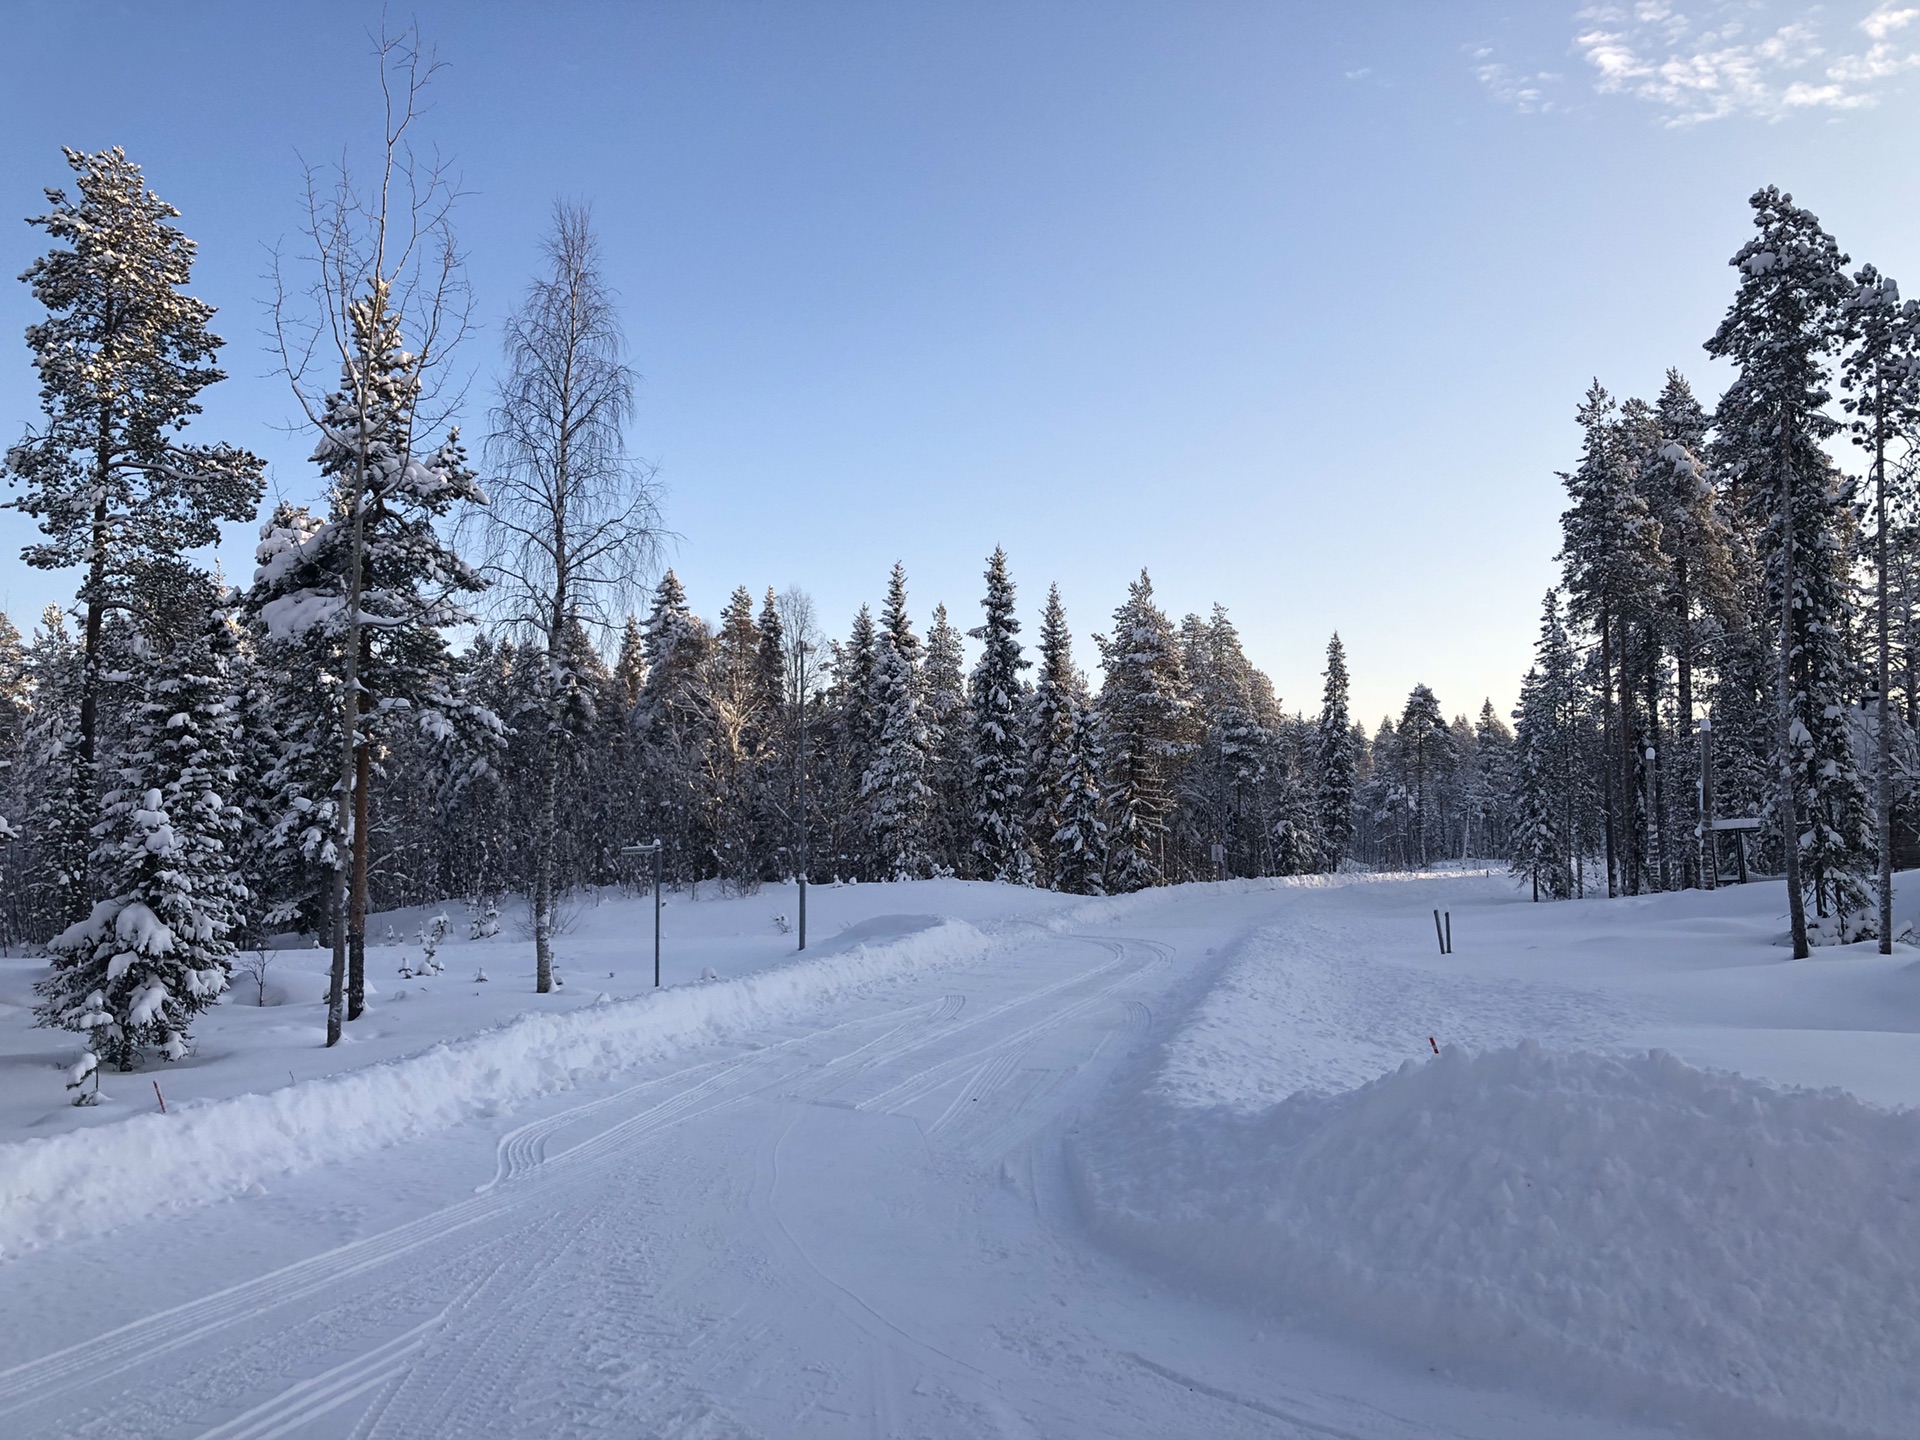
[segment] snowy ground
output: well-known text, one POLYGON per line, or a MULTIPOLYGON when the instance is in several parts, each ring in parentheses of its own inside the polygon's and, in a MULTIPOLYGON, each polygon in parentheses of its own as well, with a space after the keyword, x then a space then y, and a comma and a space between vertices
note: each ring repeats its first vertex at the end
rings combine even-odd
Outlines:
POLYGON ((319 954, 277 954, 267 1007, 228 1003, 203 1020, 192 1061, 108 1080, 109 1102, 90 1113, 63 1103, 64 1036, 26 1028, 32 964, 1 961, 0 1219, 0 1423, 6 1436, 1219 1436, 1468 1437, 1912 1434, 1920 1337, 1920 1115, 1892 1107, 1920 1103, 1920 952, 1785 958, 1780 888, 1531 907, 1502 878, 1462 875, 1320 884, 1230 883, 1091 902, 953 881, 812 891, 813 947, 797 963, 772 917, 794 912, 791 890, 668 906, 666 991, 651 994, 651 908, 623 899, 584 909, 561 945, 563 993, 534 997, 524 940, 450 941, 440 978, 400 980, 398 949, 370 952, 378 994, 349 1047, 319 1049, 319 954), (1456 954, 1435 954, 1433 907, 1452 910, 1456 954))

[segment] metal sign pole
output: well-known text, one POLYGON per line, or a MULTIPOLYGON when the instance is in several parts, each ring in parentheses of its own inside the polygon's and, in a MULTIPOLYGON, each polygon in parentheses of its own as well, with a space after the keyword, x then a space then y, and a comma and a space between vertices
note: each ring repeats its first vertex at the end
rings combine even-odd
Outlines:
POLYGON ((653 860, 654 942, 654 986, 659 989, 661 982, 661 918, 664 846, 662 840, 656 839, 651 843, 623 846, 620 853, 624 856, 637 856, 650 855, 653 860))

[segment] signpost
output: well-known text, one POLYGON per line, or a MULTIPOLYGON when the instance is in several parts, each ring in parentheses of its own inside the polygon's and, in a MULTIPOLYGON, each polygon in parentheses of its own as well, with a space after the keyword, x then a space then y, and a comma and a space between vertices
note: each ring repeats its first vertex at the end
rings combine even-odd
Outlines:
POLYGON ((659 988, 661 984, 661 893, 663 874, 663 843, 657 839, 649 843, 624 846, 621 851, 622 856, 651 856, 653 860, 654 938, 654 987, 659 988))
MULTIPOLYGON (((1712 822, 1711 831, 1716 840, 1719 834, 1732 832, 1735 837, 1735 856, 1739 883, 1743 885, 1749 881, 1748 868, 1747 837, 1749 833, 1758 831, 1763 823, 1758 817, 1742 817, 1716 820, 1712 822)), ((1718 843, 1714 846, 1716 870, 1718 865, 1718 843)))

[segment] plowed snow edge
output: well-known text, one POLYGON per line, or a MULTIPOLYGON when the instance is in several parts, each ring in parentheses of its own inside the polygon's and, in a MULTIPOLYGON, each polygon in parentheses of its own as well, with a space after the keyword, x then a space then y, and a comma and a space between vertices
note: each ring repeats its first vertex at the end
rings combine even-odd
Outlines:
POLYGON ((671 988, 640 998, 557 1015, 534 1015, 397 1060, 259 1093, 194 1104, 56 1136, 0 1144, 0 1258, 112 1230, 165 1212, 228 1198, 270 1177, 346 1159, 705 1044, 732 1038, 844 998, 863 988, 978 958, 992 947, 988 935, 964 921, 948 920, 906 936, 730 980, 671 988))

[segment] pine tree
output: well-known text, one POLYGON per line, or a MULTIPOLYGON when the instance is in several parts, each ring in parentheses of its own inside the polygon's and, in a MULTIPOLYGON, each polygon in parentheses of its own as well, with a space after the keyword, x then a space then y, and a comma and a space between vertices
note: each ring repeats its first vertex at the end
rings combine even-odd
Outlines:
POLYGON ((1407 859, 1415 867, 1425 867, 1445 843, 1444 813, 1438 803, 1442 788, 1457 759, 1452 737, 1433 691, 1421 683, 1411 690, 1396 730, 1401 774, 1408 807, 1409 827, 1407 859))
POLYGON ((835 644, 832 663, 833 683, 829 696, 832 765, 827 810, 832 826, 831 850, 836 859, 836 873, 859 879, 882 878, 864 786, 878 740, 879 723, 873 707, 878 649, 871 609, 863 604, 856 613, 845 645, 835 644))
POLYGON ((931 794, 927 848, 937 874, 972 874, 972 804, 975 755, 971 730, 961 634, 949 621, 944 604, 936 606, 926 639, 926 658, 923 672, 925 717, 929 736, 928 783, 931 794))
POLYGON ((41 1023, 85 1030, 92 1060, 130 1069, 142 1048, 156 1047, 167 1060, 187 1054, 189 1022, 225 991, 233 952, 232 936, 248 896, 236 867, 243 814, 230 798, 238 779, 234 706, 226 670, 232 642, 225 611, 214 611, 204 632, 148 663, 141 677, 144 700, 138 705, 114 789, 107 791, 96 864, 110 891, 86 919, 64 930, 49 946, 53 969, 39 984, 41 1023))
POLYGON ((445 631, 477 620, 462 600, 483 590, 487 581, 449 546, 439 527, 456 505, 485 503, 455 428, 434 448, 415 432, 422 385, 418 360, 404 348, 400 320, 384 285, 351 304, 352 348, 338 388, 328 397, 313 458, 329 485, 330 509, 325 522, 294 514, 282 545, 257 569, 248 607, 271 643, 306 645, 327 656, 325 672, 340 676, 340 702, 353 718, 335 728, 343 753, 351 743, 352 765, 335 781, 334 792, 351 791, 350 814, 335 819, 334 855, 348 867, 343 935, 334 921, 336 947, 342 946, 346 1019, 356 1019, 364 1008, 365 926, 369 895, 375 751, 399 724, 444 737, 461 725, 483 732, 498 730, 497 717, 465 712, 448 686, 454 666, 445 631))
POLYGON ((1707 349, 1738 367, 1715 415, 1723 453, 1757 521, 1772 610, 1779 616, 1776 658, 1775 814, 1783 839, 1795 957, 1807 955, 1806 897, 1845 938, 1872 928, 1868 883, 1874 860, 1866 791, 1854 759, 1848 703, 1858 679, 1845 646, 1853 621, 1848 583, 1851 488, 1834 469, 1822 445, 1839 427, 1828 413, 1829 357, 1837 344, 1837 308, 1850 293, 1838 248, 1813 215, 1770 186, 1751 197, 1757 232, 1729 262, 1741 273, 1735 300, 1707 349))
POLYGON ((1026 830, 1029 758, 1023 716, 1027 695, 1019 672, 1029 667, 1018 638, 1020 623, 1014 611, 1014 585, 1007 573, 1004 549, 996 547, 985 571, 984 624, 969 633, 984 646, 969 682, 974 757, 972 795, 972 848, 977 872, 987 880, 1032 885, 1035 873, 1026 830))
MULTIPOLYGON (((17 506, 37 521, 46 540, 22 551, 28 565, 49 569, 82 568, 82 664, 72 758, 78 797, 68 814, 91 812, 99 745, 103 633, 108 613, 122 607, 185 552, 217 540, 219 522, 251 519, 262 492, 262 461, 231 445, 184 445, 176 435, 200 409, 199 394, 224 376, 212 359, 224 342, 207 329, 214 310, 185 293, 197 247, 171 222, 180 213, 146 188, 141 169, 117 149, 90 154, 64 150, 78 193, 47 189, 48 212, 28 220, 57 243, 21 276, 49 317, 27 328, 46 423, 8 451, 5 467, 10 483, 26 488, 17 506)), ((61 842, 69 851, 85 848, 84 835, 61 842)))
POLYGON ((921 647, 907 614, 905 568, 895 563, 875 645, 870 709, 877 727, 872 755, 860 789, 868 807, 880 875, 897 880, 922 878, 930 871, 926 833, 932 793, 926 779, 930 739, 921 705, 921 647))
POLYGON ((1318 868, 1327 874, 1335 871, 1351 844, 1354 830, 1353 811, 1357 786, 1354 728, 1348 710, 1350 684, 1343 645, 1337 632, 1328 643, 1322 708, 1315 732, 1313 761, 1316 817, 1321 843, 1318 868))
POLYGON ((1579 847, 1575 833, 1578 775, 1575 661, 1562 619, 1559 593, 1548 591, 1534 665, 1523 684, 1515 734, 1514 829, 1512 870, 1530 880, 1534 898, 1567 899, 1574 894, 1573 852, 1579 847))
POLYGON ((1106 814, 1109 867, 1105 887, 1114 892, 1136 890, 1166 879, 1165 848, 1180 773, 1193 747, 1193 709, 1172 624, 1154 602, 1151 582, 1145 570, 1129 587, 1128 599, 1115 611, 1113 635, 1099 638, 1106 677, 1097 702, 1097 721, 1103 752, 1103 800, 1106 814))
POLYGON ((699 696, 705 713, 703 737, 705 828, 711 836, 713 862, 721 879, 740 894, 752 890, 770 861, 771 825, 763 786, 768 778, 766 760, 760 748, 767 735, 761 631, 754 620, 752 596, 744 585, 735 589, 721 617, 699 696))
POLYGON ((1029 758, 1026 825, 1028 835, 1034 839, 1040 883, 1062 889, 1054 842, 1065 821, 1066 810, 1083 762, 1075 729, 1075 713, 1085 714, 1085 686, 1072 661, 1071 639, 1057 585, 1050 587, 1040 629, 1040 661, 1026 721, 1029 758))
POLYGON ((1467 854, 1490 858, 1506 856, 1509 852, 1511 820, 1509 797, 1513 787, 1513 747, 1516 739, 1487 697, 1473 726, 1470 770, 1463 791, 1468 833, 1467 854))
MULTIPOLYGON (((1889 469, 1889 456, 1904 436, 1909 459, 1913 455, 1920 425, 1920 304, 1901 304, 1896 283, 1869 265, 1855 273, 1853 291, 1842 304, 1842 321, 1849 348, 1842 374, 1854 436, 1872 457, 1875 595, 1874 628, 1875 837, 1879 853, 1877 927, 1881 954, 1891 954, 1893 923, 1893 718, 1890 705, 1893 629, 1890 536, 1896 482, 1889 469)), ((1911 491, 1912 464, 1906 470, 1904 491, 1911 491)))
POLYGON ((710 847, 700 802, 703 786, 705 730, 704 673, 712 642, 704 623, 692 613, 679 578, 670 568, 656 586, 650 611, 643 627, 646 678, 632 719, 644 775, 642 788, 650 837, 662 839, 667 848, 663 862, 668 875, 678 879, 696 879, 710 847))
MULTIPOLYGON (((1668 583, 1664 607, 1676 672, 1675 706, 1680 726, 1669 771, 1681 782, 1677 787, 1690 795, 1696 792, 1700 753, 1694 729, 1696 675, 1712 641, 1737 607, 1735 543, 1706 462, 1708 418, 1680 373, 1670 369, 1655 411, 1658 444, 1641 480, 1651 514, 1659 525, 1668 583)), ((1679 880, 1684 886, 1701 883, 1703 845, 1685 846, 1679 880)), ((1673 827, 1682 831, 1696 824, 1690 806, 1673 827)))
POLYGON ((1053 888, 1072 894, 1097 895, 1105 893, 1105 880, 1110 868, 1106 804, 1101 782, 1104 760, 1094 708, 1081 694, 1069 694, 1051 764, 1050 788, 1057 797, 1057 822, 1048 842, 1053 888))
POLYGON ((1616 403, 1596 379, 1575 416, 1584 431, 1582 461, 1575 471, 1561 476, 1572 504, 1562 516, 1565 587, 1574 619, 1592 626, 1597 635, 1604 752, 1602 793, 1606 816, 1605 844, 1610 893, 1638 893, 1645 873, 1644 818, 1638 808, 1645 743, 1637 720, 1635 626, 1643 637, 1656 618, 1657 597, 1664 589, 1659 527, 1638 484, 1640 456, 1628 442, 1634 436, 1618 421, 1616 403))

